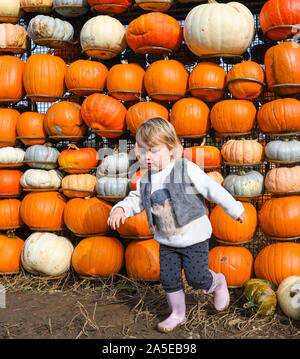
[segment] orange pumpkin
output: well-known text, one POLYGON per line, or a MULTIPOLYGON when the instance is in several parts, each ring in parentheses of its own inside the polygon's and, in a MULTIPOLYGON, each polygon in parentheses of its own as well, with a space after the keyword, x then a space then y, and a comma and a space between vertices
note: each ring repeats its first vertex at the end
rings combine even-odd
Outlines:
POLYGON ((153 236, 153 235, 150 230, 147 218, 146 212, 144 209, 142 212, 130 218, 126 219, 124 224, 121 223, 119 227, 117 229, 118 232, 122 238, 129 238, 133 239, 136 238, 145 237, 149 238, 153 236))
POLYGON ((97 135, 109 138, 115 138, 121 136, 125 129, 125 118, 127 110, 123 104, 114 98, 103 94, 97 93, 90 95, 83 101, 81 109, 81 113, 84 121, 88 126, 97 131, 97 135))
POLYGON ((141 169, 139 170, 131 177, 130 182, 130 189, 132 190, 136 190, 136 184, 139 179, 147 172, 147 169, 141 169))
POLYGON ((145 240, 135 240, 130 242, 125 251, 125 263, 127 275, 131 278, 143 280, 150 280, 159 281, 160 277, 159 249, 159 243, 153 239, 149 239, 145 240))
POLYGON ((300 235, 300 196, 287 196, 286 197, 272 198, 264 202, 260 211, 259 215, 259 219, 262 231, 268 235, 274 237, 285 238, 292 237, 300 235))
POLYGON ((221 155, 228 163, 245 164, 259 163, 263 160, 264 154, 264 147, 258 141, 254 140, 249 140, 244 139, 240 140, 229 140, 224 143, 221 150, 221 155))
POLYGON ((191 72, 188 80, 189 90, 192 96, 199 98, 204 101, 209 102, 216 102, 222 99, 224 95, 225 91, 225 85, 226 71, 220 66, 214 63, 208 62, 201 62, 195 66, 191 72))
POLYGON ((275 0, 270 0, 265 3, 261 9, 259 16, 259 23, 261 28, 264 33, 268 38, 276 41, 279 40, 283 40, 291 36, 295 36, 297 33, 297 29, 290 26, 289 25, 299 25, 300 21, 300 9, 298 1, 288 0, 283 0, 279 1, 275 0), (286 28, 284 25, 288 25, 286 28))
POLYGON ((30 43, 28 34, 26 30, 23 26, 10 24, 11 23, 4 23, 0 25, 0 52, 4 52, 8 51, 14 54, 20 54, 26 52, 29 48, 29 43, 30 43))
POLYGON ((87 173, 85 174, 74 174, 65 176, 62 180, 61 185, 64 195, 68 197, 86 197, 94 193, 95 191, 95 186, 98 180, 96 176, 87 173))
POLYGON ((161 12, 148 12, 148 13, 141 15, 130 22, 126 31, 126 40, 128 45, 134 52, 143 54, 150 53, 167 53, 178 50, 183 40, 183 31, 178 21, 174 18, 161 12))
POLYGON ((132 135, 135 135, 140 125, 147 120, 153 117, 160 117, 166 119, 164 120, 169 120, 169 114, 167 109, 162 105, 155 102, 150 101, 146 102, 147 101, 141 101, 129 107, 126 116, 126 123, 132 135))
POLYGON ((14 103, 18 102, 23 99, 25 93, 23 85, 23 75, 25 70, 25 65, 24 61, 17 57, 9 55, 2 55, 0 58, 0 84, 1 82, 0 91, 0 103, 14 103))
POLYGON ((300 101, 296 99, 290 98, 283 98, 264 103, 260 108, 257 113, 257 123, 261 131, 267 133, 275 133, 296 132, 300 131, 300 125, 298 120, 300 111, 300 101))
POLYGON ((144 81, 143 83, 145 73, 144 69, 140 65, 133 63, 123 63, 112 66, 108 73, 107 80, 107 84, 108 94, 114 97, 119 100, 126 101, 134 101, 139 99, 143 95, 144 91, 144 81))
POLYGON ((263 68, 257 63, 253 61, 245 61, 234 65, 229 71, 226 77, 227 86, 230 92, 235 98, 249 100, 254 99, 261 95, 264 89, 265 74, 263 68))
POLYGON ((220 205, 216 205, 212 210, 210 216, 210 220, 212 225, 213 233, 217 238, 218 241, 227 243, 228 244, 235 244, 244 243, 250 241, 254 236, 258 221, 258 218, 256 208, 252 204, 247 202, 243 202, 243 205, 246 212, 246 216, 245 223, 241 223, 231 218, 224 210, 220 205))
POLYGON ((88 129, 82 118, 81 113, 81 106, 75 102, 67 101, 62 101, 54 104, 49 107, 46 113, 44 120, 44 126, 46 133, 47 131, 48 136, 52 136, 65 139, 72 139, 73 141, 77 141, 87 134, 88 129))
POLYGON ((82 96, 87 96, 96 92, 104 92, 105 90, 108 71, 107 67, 103 64, 97 61, 85 60, 79 59, 68 66, 65 77, 65 82, 67 87, 69 91, 77 95, 82 96))
POLYGON ((20 115, 20 114, 17 110, 13 109, 4 108, 0 108, 0 148, 10 146, 14 146, 16 143, 16 128, 20 115))
POLYGON ((181 99, 174 103, 171 110, 170 115, 170 122, 174 127, 178 136, 181 137, 195 137, 206 134, 210 128, 209 115, 210 110, 206 104, 202 100, 195 98, 190 97, 181 99))
POLYGON ((270 90, 273 91, 280 96, 287 96, 299 93, 300 83, 300 46, 295 40, 281 43, 270 48, 266 51, 265 58, 265 68, 267 84, 270 90))
POLYGON ((109 233, 110 229, 107 223, 110 211, 112 206, 105 202, 95 197, 82 199, 80 198, 73 198, 69 200, 64 211, 64 220, 66 225, 71 231, 77 235, 97 235, 109 233))
POLYGON ((69 173, 86 173, 90 172, 93 168, 97 166, 98 162, 98 154, 96 149, 89 147, 83 148, 79 148, 73 144, 68 145, 69 148, 61 152, 58 158, 58 161, 60 168, 69 173))
POLYGON ((102 13, 109 14, 120 14, 126 12, 130 7, 132 3, 132 0, 87 0, 90 5, 92 10, 102 13))
POLYGON ((24 224, 20 215, 20 211, 21 201, 17 199, 2 199, 4 200, 0 200, 0 229, 3 230, 13 229, 21 227, 24 224))
POLYGON ((60 57, 47 54, 37 53, 29 56, 25 64, 23 77, 23 81, 27 97, 34 101, 45 102, 54 102, 61 98, 65 92, 65 75, 67 68, 66 63, 60 57))
POLYGON ((254 270, 256 277, 268 280, 277 286, 286 278, 290 276, 296 275, 300 276, 300 244, 292 242, 277 242, 269 245, 263 248, 258 254, 255 259, 254 264, 254 270))
POLYGON ((144 82, 146 91, 149 97, 155 100, 164 101, 175 101, 185 96, 187 89, 189 73, 185 67, 182 63, 176 60, 159 60, 152 63, 147 69, 144 78, 144 82))
POLYGON ((217 273, 219 272, 223 273, 226 278, 227 284, 230 287, 238 287, 243 286, 244 283, 251 278, 253 270, 253 256, 249 250, 244 247, 240 246, 216 246, 210 250, 209 255, 209 268, 217 273))
POLYGON ((0 169, 0 198, 9 198, 18 197, 22 192, 22 187, 20 181, 21 178, 23 174, 24 173, 18 170, 0 169))
POLYGON ((240 100, 228 99, 216 103, 212 108, 210 113, 210 117, 211 125, 217 133, 246 133, 250 131, 255 126, 256 120, 256 108, 251 101, 244 100, 240 100))
POLYGON ((221 152, 220 151, 217 147, 213 146, 203 145, 199 145, 201 146, 195 146, 189 147, 184 149, 182 157, 183 157, 195 163, 199 166, 203 167, 213 167, 211 168, 217 167, 221 164, 222 160, 221 152))
POLYGON ((119 273, 123 265, 124 259, 124 248, 121 242, 116 237, 97 236, 93 236, 81 240, 75 248, 72 255, 72 265, 74 269, 79 275, 90 276, 108 277, 116 273, 119 273))
POLYGON ((19 138, 25 145, 31 145, 44 144, 47 140, 47 134, 44 128, 44 120, 45 114, 40 113, 36 112, 23 112, 20 116, 17 122, 16 127, 16 131, 19 138))
POLYGON ((64 210, 66 206, 67 201, 64 196, 57 192, 53 191, 47 192, 32 192, 26 195, 23 199, 21 205, 20 212, 22 219, 27 226, 34 230, 39 231, 56 231, 61 230, 65 227, 63 217, 64 210))
POLYGON ((11 233, 6 235, 1 234, 0 237, 0 273, 6 274, 15 273, 19 272, 21 265, 21 255, 24 244, 24 241, 20 238, 11 233))

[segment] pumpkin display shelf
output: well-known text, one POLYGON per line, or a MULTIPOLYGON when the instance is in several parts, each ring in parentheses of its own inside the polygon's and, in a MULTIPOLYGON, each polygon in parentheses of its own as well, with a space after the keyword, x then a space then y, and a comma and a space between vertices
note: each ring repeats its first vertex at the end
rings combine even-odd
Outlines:
POLYGON ((0 169, 3 168, 16 168, 21 167, 23 166, 23 162, 20 162, 16 163, 0 163, 0 169))
POLYGON ((283 196, 296 195, 300 195, 300 189, 297 191, 280 191, 266 190, 267 193, 271 194, 271 196, 276 197, 276 196, 280 197, 283 196))
POLYGON ((80 192, 80 193, 84 192, 86 195, 87 196, 92 195, 96 192, 89 190, 83 189, 65 188, 60 188, 59 191, 60 193, 69 192, 74 193, 76 196, 76 193, 80 192))
POLYGON ((277 92, 275 91, 287 88, 295 88, 299 90, 294 94, 299 94, 300 92, 300 84, 291 83, 291 84, 286 83, 284 84, 279 84, 269 85, 268 88, 271 92, 277 92))
POLYGON ((252 166, 256 166, 261 165, 265 162, 262 161, 254 163, 239 163, 231 162, 223 160, 223 164, 229 166, 245 167, 250 166, 248 167, 252 166))
POLYGON ((52 12, 53 6, 42 5, 42 9, 41 10, 41 6, 37 5, 31 5, 27 4, 27 5, 22 6, 22 8, 25 12, 34 13, 44 13, 42 14, 50 13, 52 12))
POLYGON ((109 0, 107 3, 99 4, 91 6, 90 10, 96 13, 104 13, 102 9, 104 9, 106 14, 108 15, 112 15, 112 16, 116 14, 116 12, 115 8, 118 8, 121 13, 128 11, 130 9, 131 5, 115 4, 109 3, 109 0), (109 8, 111 8, 111 11, 109 11, 109 8))
POLYGON ((253 82, 259 84, 264 87, 266 87, 266 83, 263 82, 256 79, 250 78, 233 78, 229 80, 226 83, 226 87, 228 87, 228 84, 233 83, 237 81, 253 82))
POLYGON ((297 32, 298 31, 300 30, 300 25, 298 25, 294 24, 294 25, 285 24, 283 25, 278 25, 267 28, 263 33, 264 37, 267 38, 267 35, 270 31, 278 29, 284 30, 286 29, 290 29, 292 30, 292 34, 291 34, 290 38, 293 38, 297 32))
POLYGON ((39 94, 27 94, 26 97, 27 98, 35 102, 55 102, 61 100, 63 100, 63 97, 61 96, 42 95, 39 94))
POLYGON ((251 243, 249 242, 253 241, 254 237, 246 241, 240 242, 231 242, 220 239, 214 236, 214 239, 219 243, 230 246, 244 246, 246 244, 251 243))
POLYGON ((65 172, 72 171, 72 172, 69 173, 77 173, 73 171, 89 171, 90 172, 97 169, 97 167, 61 167, 61 166, 57 168, 60 170, 64 170, 65 172))
POLYGON ((293 160, 289 161, 285 160, 280 160, 270 159, 266 157, 265 156, 265 161, 276 164, 281 164, 286 165, 291 164, 295 164, 300 162, 300 158, 299 160, 293 160))
POLYGON ((241 137, 249 136, 253 133, 251 131, 243 132, 217 132, 215 131, 214 133, 216 137, 230 137, 228 136, 241 137))
POLYGON ((45 46, 49 48, 57 49, 61 49, 67 47, 71 45, 75 45, 79 42, 77 41, 73 42, 71 41, 61 40, 50 38, 41 38, 33 40, 36 45, 45 46))
POLYGON ((92 131, 90 132, 95 133, 97 134, 102 133, 110 135, 112 134, 116 134, 121 136, 124 132, 123 130, 108 130, 94 129, 90 130, 92 131))
POLYGON ((37 140, 47 140, 47 137, 42 137, 26 136, 16 136, 16 139, 21 140, 34 140, 32 141, 37 140))
POLYGON ((28 192, 42 192, 57 191, 60 189, 56 188, 39 188, 27 187, 23 187, 23 191, 28 192))
POLYGON ((77 142, 81 140, 85 140, 89 137, 87 136, 77 136, 59 135, 55 135, 51 136, 51 135, 47 137, 51 140, 62 141, 77 142))
POLYGON ((126 197, 122 196, 107 196, 99 194, 98 194, 95 196, 105 201, 109 202, 116 203, 124 199, 126 197))
POLYGON ((50 165, 57 165, 57 162, 49 161, 45 161, 29 160, 24 160, 23 163, 29 165, 27 166, 36 165, 43 165, 45 164, 50 165))
POLYGON ((249 201, 259 199, 262 195, 263 197, 263 193, 259 193, 261 194, 253 195, 244 196, 233 194, 232 196, 236 199, 240 201, 249 201))
POLYGON ((18 197, 22 194, 22 190, 21 192, 11 193, 2 193, 0 194, 0 198, 5 198, 9 197, 7 198, 14 197, 18 197))
POLYGON ((15 99, 15 98, 13 99, 0 99, 0 104, 4 104, 17 103, 23 100, 23 98, 19 98, 15 99))
POLYGON ((283 241, 287 241, 287 242, 291 241, 295 241, 300 239, 300 234, 299 236, 285 237, 279 237, 270 235, 264 232, 263 232, 265 236, 268 240, 283 241))
POLYGON ((118 55, 119 55, 119 51, 114 51, 116 50, 106 48, 98 47, 88 47, 84 49, 82 49, 81 53, 84 55, 86 55, 92 58, 101 59, 109 59, 118 55))
POLYGON ((76 236, 82 238, 92 237, 97 236, 109 236, 109 235, 111 231, 107 231, 109 232, 97 233, 88 233, 90 234, 83 233, 79 233, 71 232, 76 236))

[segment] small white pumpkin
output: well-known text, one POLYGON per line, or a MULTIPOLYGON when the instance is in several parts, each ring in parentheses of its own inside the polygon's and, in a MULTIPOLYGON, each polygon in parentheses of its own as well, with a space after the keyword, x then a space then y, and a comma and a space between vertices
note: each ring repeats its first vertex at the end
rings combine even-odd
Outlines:
POLYGON ((1 0, 0 3, 0 21, 2 22, 17 23, 21 17, 22 15, 22 10, 20 6, 20 0, 1 0))
POLYGON ((95 189, 97 193, 103 196, 108 196, 127 197, 125 196, 129 193, 130 187, 130 181, 128 178, 116 177, 103 177, 98 180, 95 189))
POLYGON ((10 147, 2 147, 4 148, 0 148, 0 163, 3 164, 15 164, 22 163, 25 157, 25 152, 24 150, 20 148, 10 147))
POLYGON ((184 24, 183 36, 186 43, 191 52, 199 56, 203 56, 220 54, 239 55, 243 54, 251 44, 255 33, 254 18, 250 10, 242 4, 237 2, 222 3, 218 3, 214 0, 208 0, 208 4, 203 4, 193 7, 186 17, 184 24))
POLYGON ((83 26, 80 33, 80 43, 83 50, 90 57, 100 59, 110 59, 117 56, 123 51, 124 51, 127 45, 125 36, 126 30, 123 24, 119 20, 107 15, 98 15, 88 20, 83 26))
POLYGON ((279 305, 284 314, 291 318, 296 320, 300 320, 300 276, 294 275, 296 276, 290 276, 284 279, 279 285, 276 293, 279 305))
POLYGON ((88 12, 89 8, 89 4, 88 4, 87 0, 54 0, 53 3, 53 7, 56 12, 61 15, 67 17, 75 17, 83 15, 88 12))
POLYGON ((70 269, 71 263, 71 259, 74 248, 72 243, 68 238, 56 235, 57 234, 46 232, 34 232, 25 240, 21 255, 21 263, 25 270, 33 274, 37 274, 49 276, 58 276, 64 274, 70 269))
POLYGON ((53 18, 49 16, 43 15, 38 15, 30 20, 27 31, 29 36, 32 40, 45 39, 68 41, 68 42, 73 41, 74 32, 74 28, 69 22, 62 20, 58 18, 53 18))
POLYGON ((113 176, 121 174, 122 175, 127 174, 128 170, 129 170, 130 162, 129 156, 128 154, 124 152, 120 152, 119 153, 117 149, 115 149, 112 155, 107 155, 109 156, 104 157, 97 169, 97 171, 96 175, 99 179, 101 176, 107 176, 105 175, 113 176))
POLYGON ((48 188, 53 189, 58 189, 61 185, 62 180, 63 178, 63 174, 57 170, 51 170, 33 169, 29 169, 24 172, 21 178, 20 183, 23 188, 35 188, 44 189, 48 188))
POLYGON ((49 169, 53 169, 57 167, 57 160, 60 153, 57 149, 52 147, 48 144, 44 144, 46 145, 36 145, 30 146, 26 149, 25 154, 25 161, 29 161, 28 164, 29 166, 34 168, 49 169))

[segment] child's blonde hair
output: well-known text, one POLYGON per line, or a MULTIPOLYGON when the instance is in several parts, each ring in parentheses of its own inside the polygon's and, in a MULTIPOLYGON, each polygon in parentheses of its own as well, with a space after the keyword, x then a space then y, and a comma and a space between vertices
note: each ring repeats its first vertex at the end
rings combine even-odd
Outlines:
POLYGON ((141 124, 137 131, 136 136, 136 140, 139 141, 139 140, 145 143, 151 147, 156 145, 159 143, 163 143, 167 146, 170 151, 175 149, 181 144, 177 136, 175 129, 172 124, 168 121, 160 117, 154 117, 147 120, 141 124))

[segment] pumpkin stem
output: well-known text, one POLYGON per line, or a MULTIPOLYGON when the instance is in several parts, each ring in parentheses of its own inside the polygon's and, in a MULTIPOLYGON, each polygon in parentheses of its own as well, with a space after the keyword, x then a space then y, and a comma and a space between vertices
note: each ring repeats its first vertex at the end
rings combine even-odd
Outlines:
POLYGON ((205 145, 206 141, 206 137, 204 137, 200 145, 201 146, 205 145))
POLYGON ((69 149, 73 149, 78 150, 80 149, 74 144, 69 144, 67 145, 69 149))
POLYGON ((46 147, 52 147, 53 146, 51 142, 47 142, 43 145, 46 147))
POLYGON ((164 57, 164 60, 169 60, 169 58, 168 54, 166 54, 162 57, 164 57))
POLYGON ((128 64, 128 60, 127 59, 123 59, 119 62, 121 62, 121 64, 128 64))
POLYGON ((251 308, 255 306, 255 303, 254 302, 250 300, 251 301, 247 301, 249 302, 244 303, 243 308, 244 308, 246 309, 251 308))
POLYGON ((245 170, 239 169, 238 171, 238 175, 241 176, 247 175, 246 174, 245 170))
POLYGON ((214 0, 208 0, 208 4, 213 4, 218 2, 214 0))
POLYGON ((8 238, 16 238, 15 229, 11 229, 13 230, 7 230, 6 235, 8 238))
POLYGON ((114 154, 118 154, 119 153, 119 149, 118 146, 115 146, 113 152, 114 154))

